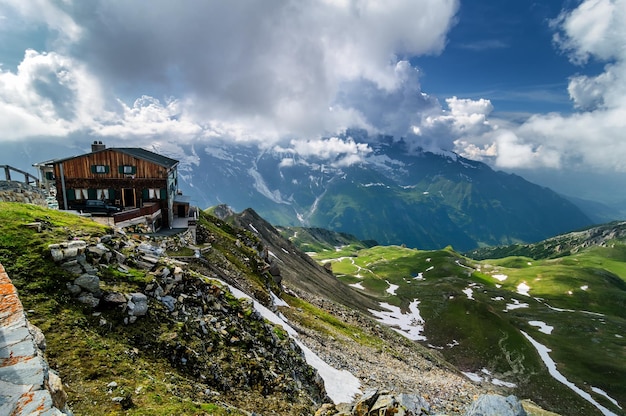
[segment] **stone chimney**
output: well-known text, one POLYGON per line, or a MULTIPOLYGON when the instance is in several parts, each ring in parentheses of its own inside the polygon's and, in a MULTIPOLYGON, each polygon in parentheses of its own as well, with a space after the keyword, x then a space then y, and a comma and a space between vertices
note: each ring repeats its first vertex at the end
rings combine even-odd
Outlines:
POLYGON ((99 150, 103 150, 107 147, 101 142, 103 141, 94 141, 91 146, 91 147, 92 152, 101 151, 99 150))

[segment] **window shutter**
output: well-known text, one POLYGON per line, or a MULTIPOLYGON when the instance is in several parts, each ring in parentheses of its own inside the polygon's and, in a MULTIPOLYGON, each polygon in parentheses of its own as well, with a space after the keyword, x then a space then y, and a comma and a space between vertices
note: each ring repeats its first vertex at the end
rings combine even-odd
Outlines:
POLYGON ((136 166, 132 166, 132 174, 136 174, 136 166))
POLYGON ((75 191, 74 189, 67 189, 67 199, 71 201, 76 200, 75 191))
POLYGON ((144 200, 148 200, 149 198, 149 190, 147 189, 143 189, 142 192, 142 197, 144 200))
POLYGON ((96 165, 92 165, 90 166, 91 170, 91 173, 95 173, 93 174, 97 173, 97 169, 96 165))
POLYGON ((110 167, 109 165, 105 165, 105 173, 108 173, 106 174, 110 173, 110 167))
POLYGON ((45 172, 45 178, 48 180, 52 180, 54 179, 54 175, 53 172, 47 171, 49 172, 45 172))
POLYGON ((123 174, 124 172, 124 167, 123 165, 119 165, 118 168, 118 173, 123 174))
POLYGON ((97 190, 95 189, 88 189, 87 191, 88 195, 88 199, 92 200, 97 199, 97 190))
POLYGON ((167 193, 166 189, 160 189, 160 195, 162 200, 163 198, 163 200, 167 199, 167 193))
POLYGON ((109 189, 109 199, 113 201, 114 200, 116 199, 116 194, 115 189, 109 189))

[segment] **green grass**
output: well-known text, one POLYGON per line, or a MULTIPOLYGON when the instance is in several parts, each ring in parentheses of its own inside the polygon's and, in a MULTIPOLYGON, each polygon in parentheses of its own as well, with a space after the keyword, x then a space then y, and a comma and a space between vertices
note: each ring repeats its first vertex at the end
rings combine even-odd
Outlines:
MULTIPOLYGON (((406 308, 413 299, 420 299, 419 310, 426 323, 424 332, 429 344, 442 347, 440 351, 446 359, 464 370, 476 371, 486 367, 502 379, 517 383, 516 394, 532 399, 545 407, 555 409, 565 414, 593 414, 596 410, 570 390, 549 376, 534 348, 521 334, 521 329, 552 350, 551 356, 559 365, 559 371, 582 388, 599 387, 621 403, 626 402, 626 386, 622 381, 626 375, 626 340, 614 336, 626 333, 626 287, 623 280, 626 275, 626 250, 623 245, 615 244, 610 247, 588 249, 571 256, 540 260, 517 256, 478 262, 463 257, 452 250, 420 251, 396 246, 378 247, 361 250, 354 257, 339 259, 333 263, 333 271, 345 284, 359 282, 369 293, 382 301, 406 308), (533 320, 543 321, 555 328, 552 334, 546 335, 527 323, 533 320), (506 311, 506 306, 513 299, 529 304, 527 308, 506 311), (524 281, 530 288, 530 298, 517 293, 517 286, 524 281), (399 285, 395 296, 387 293, 388 283, 399 285), (471 285, 473 292, 473 301, 462 291, 471 285), (504 273, 508 278, 501 282, 491 276, 504 273), (579 312, 559 312, 547 307, 571 309, 579 312), (454 340, 460 344, 451 348, 447 345, 454 340), (423 280, 413 279, 420 272, 423 280), (592 312, 603 316, 581 312, 592 312)), ((595 399, 607 407, 615 409, 607 400, 595 395, 595 399)))
MULTIPOLYGON (((79 303, 68 294, 66 284, 75 278, 52 261, 48 248, 50 244, 77 239, 92 241, 112 230, 89 219, 62 212, 24 204, 0 202, 0 260, 17 289, 30 321, 44 332, 47 341, 46 358, 51 368, 59 372, 68 394, 68 402, 75 415, 241 415, 246 414, 223 404, 225 396, 205 396, 207 385, 174 367, 169 360, 170 342, 187 336, 190 331, 185 325, 175 325, 161 304, 152 303, 147 316, 139 319, 132 325, 126 325, 122 322, 125 316, 120 309, 105 310, 100 315, 79 303), (42 223, 41 232, 25 225, 37 221, 42 223), (122 404, 112 401, 113 397, 130 398, 122 404), (118 385, 117 389, 110 389, 106 386, 114 380, 118 385)), ((99 272, 103 290, 127 293, 143 291, 147 283, 155 277, 146 271, 130 267, 126 274, 113 267, 107 267, 99 272)), ((220 226, 213 224, 212 228, 222 236, 219 242, 230 252, 229 256, 241 263, 235 252, 235 239, 226 224, 220 232, 220 226)), ((246 270, 251 274, 255 264, 246 264, 246 270)), ((247 255, 250 249, 243 247, 238 250, 247 255)))
POLYGON ((299 298, 284 294, 282 298, 292 307, 282 310, 288 319, 299 323, 303 326, 314 330, 322 334, 334 337, 345 342, 356 343, 376 348, 382 348, 384 344, 379 338, 368 334, 359 327, 345 323, 327 312, 299 298))

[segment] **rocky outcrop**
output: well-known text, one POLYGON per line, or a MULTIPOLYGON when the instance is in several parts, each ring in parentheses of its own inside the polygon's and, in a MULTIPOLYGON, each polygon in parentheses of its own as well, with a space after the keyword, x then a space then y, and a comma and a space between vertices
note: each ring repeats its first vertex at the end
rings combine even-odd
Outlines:
POLYGON ((46 196, 44 192, 36 187, 21 182, 11 181, 0 181, 0 202, 10 202, 29 203, 45 207, 49 207, 46 200, 46 196))
MULTIPOLYGON (((317 410, 314 416, 413 416, 432 415, 429 403, 423 397, 413 394, 396 393, 374 389, 367 391, 359 398, 352 403, 332 404, 326 404, 317 410)), ((513 395, 506 397, 494 394, 486 394, 481 396, 470 405, 464 416, 526 416, 527 414, 523 408, 521 402, 513 395)))
POLYGON ((491 394, 487 394, 479 397, 470 407, 465 414, 465 416, 526 416, 527 414, 519 401, 515 396, 511 395, 507 397, 491 394))
MULTIPOLYGON (((186 262, 167 257, 164 253, 188 244, 186 233, 159 240, 117 232, 113 234, 48 245, 50 255, 60 266, 74 274, 74 279, 67 283, 67 290, 77 300, 97 314, 101 327, 120 331, 127 325, 152 327, 153 323, 173 329, 169 333, 156 334, 147 332, 135 335, 133 343, 139 351, 151 351, 158 357, 167 357, 175 368, 208 386, 207 395, 229 395, 235 403, 244 400, 251 409, 266 407, 263 397, 283 397, 284 409, 299 408, 306 414, 311 408, 328 400, 321 377, 306 361, 300 347, 281 329, 265 321, 255 309, 252 300, 239 300, 232 296, 223 280, 247 292, 251 291, 237 283, 236 279, 217 266, 195 256, 188 257, 186 262), (128 293, 112 291, 112 270, 116 276, 134 273, 145 274, 145 282, 128 293), (200 272, 190 265, 192 261, 198 262, 200 272)), ((243 260, 255 265, 252 269, 268 274, 267 281, 275 277, 261 266, 265 262, 260 258, 251 258, 254 252, 240 240, 236 240, 231 255, 239 248, 247 257, 243 260)))
POLYGON ((66 405, 66 395, 59 377, 49 369, 48 365, 43 356, 43 351, 45 347, 45 339, 40 330, 29 324, 16 290, 4 269, 0 263, 0 414, 16 416, 29 415, 43 415, 47 416, 71 414, 66 405))

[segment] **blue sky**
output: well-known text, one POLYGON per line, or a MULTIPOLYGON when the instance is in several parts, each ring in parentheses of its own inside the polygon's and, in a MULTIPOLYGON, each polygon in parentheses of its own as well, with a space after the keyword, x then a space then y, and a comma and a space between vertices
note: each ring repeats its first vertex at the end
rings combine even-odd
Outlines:
POLYGON ((444 148, 503 170, 515 172, 568 193, 597 197, 597 183, 605 178, 604 194, 617 195, 626 167, 626 0, 503 1, 499 0, 300 0, 228 1, 154 0, 149 2, 113 0, 1 0, 0 9, 0 143, 14 160, 19 149, 42 150, 40 143, 86 150, 93 140, 102 140, 111 145, 155 146, 192 165, 196 159, 184 149, 201 148, 215 140, 259 142, 271 147, 295 142, 298 148, 346 151, 355 163, 368 152, 354 143, 329 140, 351 126, 407 138, 410 143, 429 149, 444 148), (599 178, 583 190, 567 180, 574 172, 599 178), (558 184, 550 178, 563 178, 558 184))
POLYGON ((490 98, 496 112, 525 112, 530 113, 556 111, 571 112, 573 108, 567 90, 568 77, 578 72, 591 73, 600 69, 597 64, 592 63, 583 67, 573 64, 564 53, 560 52, 552 42, 554 32, 549 23, 557 17, 566 3, 562 1, 499 1, 482 0, 462 2, 457 17, 457 22, 447 35, 448 43, 442 53, 434 56, 412 58, 413 63, 423 70, 423 86, 431 94, 443 97, 454 95, 477 99, 490 98))

